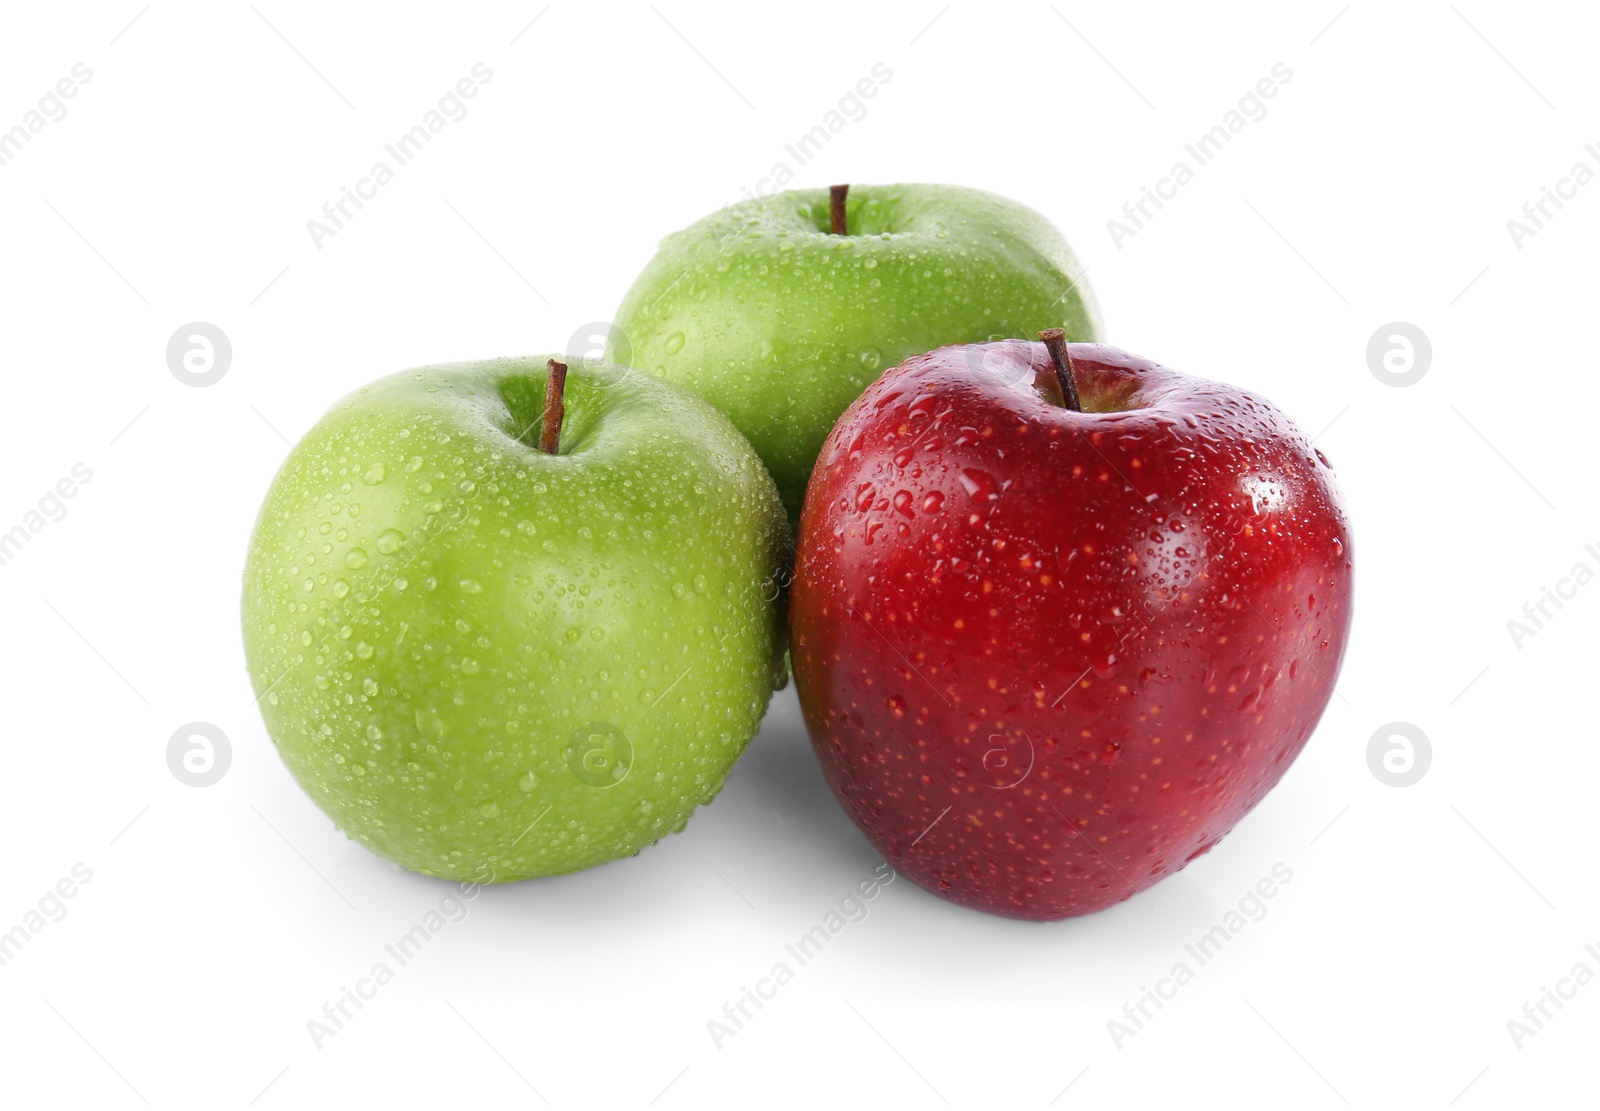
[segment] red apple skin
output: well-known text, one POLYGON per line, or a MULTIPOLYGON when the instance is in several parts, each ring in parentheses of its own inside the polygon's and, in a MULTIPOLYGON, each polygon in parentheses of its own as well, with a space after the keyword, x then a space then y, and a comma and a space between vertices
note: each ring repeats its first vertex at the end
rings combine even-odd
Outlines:
POLYGON ((1085 412, 1067 411, 1044 344, 1016 340, 935 350, 883 374, 838 421, 811 476, 801 520, 790 613, 792 666, 808 729, 832 791, 895 870, 950 901, 1005 916, 1048 921, 1100 911, 1158 882, 1215 845, 1284 775, 1324 711, 1342 662, 1353 606, 1350 526, 1328 462, 1286 416, 1256 395, 1175 372, 1107 345, 1069 344, 1085 412))

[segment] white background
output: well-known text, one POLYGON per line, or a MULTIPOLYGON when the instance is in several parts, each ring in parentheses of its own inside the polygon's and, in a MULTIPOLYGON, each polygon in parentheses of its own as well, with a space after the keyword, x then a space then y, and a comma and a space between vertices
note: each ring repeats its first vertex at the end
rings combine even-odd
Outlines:
POLYGON ((1600 986, 1589 985, 1518 1049, 1506 1025, 1600 941, 1593 859, 1596 732, 1591 706, 1600 584, 1586 587, 1520 648, 1506 625, 1600 543, 1593 505, 1595 244, 1600 182, 1583 188, 1519 249, 1506 225, 1600 140, 1591 12, 1541 4, 949 5, 502 4, 496 6, 130 3, 8 6, 0 22, 0 129, 13 125, 79 61, 94 77, 0 173, 0 322, 4 335, 0 532, 16 524, 80 461, 94 477, 0 574, 6 718, 0 932, 82 861, 94 876, 0 973, 0 1101, 21 1106, 308 1107, 360 1105, 975 1106, 1496 1107, 1590 1101, 1600 986), (380 861, 338 834, 293 783, 269 744, 246 681, 237 613, 245 541, 261 496, 288 448, 336 398, 375 376, 429 361, 559 350, 585 322, 607 319, 661 236, 752 190, 782 160, 803 184, 945 180, 1003 192, 1043 210, 1079 249, 1115 343, 1183 370, 1260 391, 1296 418, 1335 464, 1356 526, 1357 620, 1337 695, 1304 754, 1275 792, 1212 853, 1146 894, 1091 918, 1044 926, 983 917, 897 880, 739 1033, 717 1048, 706 1026, 879 863, 827 792, 786 691, 720 797, 679 836, 591 873, 485 891, 336 1036, 315 1047, 306 1026, 449 890, 380 861), (305 226, 480 60, 495 75, 455 122, 320 251, 305 226), (1106 225, 1280 61, 1294 77, 1240 135, 1135 236, 1115 245, 1106 225), (1107 1027, 1280 861, 1294 880, 1137 1035, 1115 1045, 1107 1027), (181 384, 165 364, 168 337, 190 320, 215 323, 233 342, 230 370, 208 389, 181 384), (213 787, 183 786, 166 767, 168 737, 198 719, 231 739, 232 767, 213 787), (1368 770, 1368 739, 1391 721, 1411 722, 1431 739, 1432 766, 1415 786, 1391 787, 1368 770), (1368 339, 1393 320, 1420 326, 1434 351, 1422 381, 1396 389, 1368 369, 1368 339), (894 76, 808 166, 784 152, 880 61, 894 76))

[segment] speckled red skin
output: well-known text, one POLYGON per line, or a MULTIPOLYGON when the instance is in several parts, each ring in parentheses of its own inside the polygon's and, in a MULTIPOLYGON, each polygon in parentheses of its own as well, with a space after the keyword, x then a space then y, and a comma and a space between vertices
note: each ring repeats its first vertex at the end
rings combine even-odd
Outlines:
POLYGON ((1351 621, 1352 564, 1349 524, 1328 463, 1288 418, 1256 395, 1178 373, 1104 345, 1070 344, 1085 413, 1066 411, 1043 343, 1010 342, 939 349, 885 373, 838 421, 811 476, 802 516, 790 612, 792 664, 805 719, 828 782, 846 810, 896 870, 951 901, 1001 915, 1048 921, 1098 911, 1147 888, 1209 849, 1276 784, 1304 745, 1334 689, 1351 621))

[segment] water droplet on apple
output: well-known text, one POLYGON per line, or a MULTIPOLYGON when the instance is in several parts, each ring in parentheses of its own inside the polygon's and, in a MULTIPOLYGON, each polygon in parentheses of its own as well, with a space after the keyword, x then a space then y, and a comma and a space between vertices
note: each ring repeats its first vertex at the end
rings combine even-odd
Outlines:
POLYGON ((522 776, 518 781, 518 785, 521 790, 526 793, 530 793, 535 790, 538 784, 538 779, 534 772, 530 771, 522 776))
POLYGON ((460 590, 466 594, 479 594, 483 592, 483 586, 479 581, 473 578, 463 578, 459 583, 460 590))
POLYGON ((392 554, 400 549, 404 542, 404 536, 399 530, 391 528, 381 532, 376 541, 376 546, 380 553, 387 555, 392 554))
POLYGON ((488 800, 479 804, 478 808, 478 812, 484 819, 493 819, 498 817, 500 813, 500 809, 497 803, 492 800, 488 800))
POLYGON ((460 663, 460 669, 463 674, 468 675, 473 675, 478 673, 480 669, 480 665, 477 659, 470 657, 463 657, 460 663))
POLYGON ((352 569, 360 569, 368 563, 368 554, 362 549, 358 547, 349 549, 344 558, 345 565, 352 569))
POLYGON ((883 359, 882 351, 875 347, 868 347, 861 352, 859 358, 861 364, 867 371, 876 371, 881 367, 883 359))
POLYGON ((364 483, 369 486, 375 486, 381 484, 386 476, 386 468, 382 462, 378 462, 371 465, 362 476, 364 483))
POLYGON ((986 472, 973 469, 963 469, 958 477, 965 492, 977 503, 986 504, 997 499, 999 495, 996 480, 986 472))
POLYGON ((685 344, 685 334, 681 332, 675 332, 668 336, 664 344, 665 351, 669 354, 675 354, 681 350, 685 344))

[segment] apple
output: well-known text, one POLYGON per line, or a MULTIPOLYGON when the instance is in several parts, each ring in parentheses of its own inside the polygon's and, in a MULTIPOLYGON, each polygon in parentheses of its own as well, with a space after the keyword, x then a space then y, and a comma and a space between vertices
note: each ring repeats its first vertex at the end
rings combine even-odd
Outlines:
POLYGON ((270 735, 296 781, 348 836, 407 869, 456 880, 503 881, 572 871, 628 855, 682 827, 694 809, 714 796, 764 714, 781 654, 776 578, 788 544, 778 493, 752 449, 727 419, 699 398, 664 381, 597 361, 563 364, 539 358, 436 365, 380 379, 337 404, 294 448, 267 493, 251 542, 244 576, 243 623, 249 670, 270 735))
POLYGON ((1044 216, 1012 200, 965 187, 916 184, 795 190, 727 207, 666 238, 618 308, 607 356, 691 388, 731 417, 765 461, 792 516, 797 516, 816 455, 838 416, 884 368, 941 345, 984 341, 1061 325, 1072 339, 1093 340, 1099 335, 1098 311, 1071 248, 1044 216))
POLYGON ((1056 331, 1042 344, 1016 340, 932 351, 889 371, 850 407, 829 436, 807 490, 790 602, 791 661, 805 720, 828 782, 847 812, 896 871, 951 901, 1001 915, 1050 921, 1104 909, 1160 881, 1215 845, 1283 776, 1320 718, 1338 675, 1352 614, 1350 526, 1329 465, 1289 418, 1255 394, 1178 373, 1110 346, 1065 343, 1056 331))

